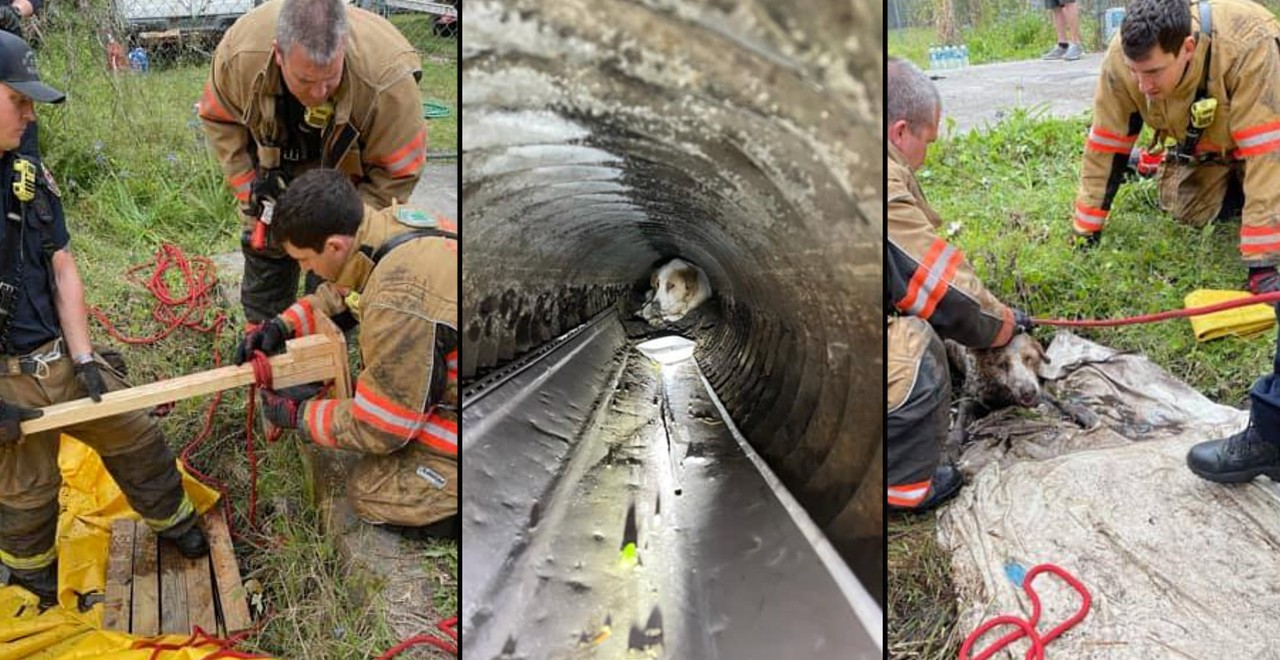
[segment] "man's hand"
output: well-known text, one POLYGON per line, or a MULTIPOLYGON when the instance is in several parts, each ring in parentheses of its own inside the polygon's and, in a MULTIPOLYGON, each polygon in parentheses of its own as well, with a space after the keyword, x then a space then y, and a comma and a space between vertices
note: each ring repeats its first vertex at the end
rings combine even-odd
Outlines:
POLYGON ((255 351, 261 351, 268 355, 276 354, 283 350, 286 340, 291 336, 287 326, 281 318, 275 317, 261 325, 258 329, 246 335, 236 350, 234 358, 235 364, 240 365, 252 357, 255 351))
POLYGON ((1101 230, 1090 233, 1073 232, 1072 237, 1072 247, 1078 251, 1086 251, 1099 246, 1101 235, 1101 230))
POLYGON ((1031 317, 1023 311, 1016 308, 1011 308, 1014 320, 1014 328, 1015 334, 1020 333, 1029 333, 1034 327, 1034 323, 1031 317))
POLYGON ((20 427, 20 422, 38 418, 44 415, 42 410, 26 408, 0 401, 0 447, 8 446, 21 440, 23 433, 20 427))
POLYGON ((277 200, 284 192, 287 186, 283 171, 279 169, 266 169, 259 171, 251 186, 249 203, 244 212, 249 216, 255 218, 261 217, 263 210, 262 202, 266 199, 277 200))
POLYGON ((280 428, 296 429, 298 425, 298 411, 300 407, 300 401, 283 395, 278 392, 264 388, 260 390, 260 401, 263 408, 264 417, 273 425, 280 428))
POLYGON ((77 381, 82 385, 94 402, 101 402, 103 394, 107 389, 99 368, 95 361, 89 361, 75 364, 74 369, 77 381))

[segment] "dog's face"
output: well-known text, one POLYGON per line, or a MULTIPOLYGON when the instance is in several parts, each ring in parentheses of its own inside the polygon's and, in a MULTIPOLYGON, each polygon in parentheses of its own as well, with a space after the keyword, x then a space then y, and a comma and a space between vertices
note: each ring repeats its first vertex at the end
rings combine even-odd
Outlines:
POLYGON ((996 349, 973 351, 977 369, 988 391, 984 393, 984 404, 1011 404, 1030 408, 1038 404, 1041 392, 1039 370, 1042 365, 1050 361, 1041 344, 1028 334, 1017 334, 1006 346, 996 349))

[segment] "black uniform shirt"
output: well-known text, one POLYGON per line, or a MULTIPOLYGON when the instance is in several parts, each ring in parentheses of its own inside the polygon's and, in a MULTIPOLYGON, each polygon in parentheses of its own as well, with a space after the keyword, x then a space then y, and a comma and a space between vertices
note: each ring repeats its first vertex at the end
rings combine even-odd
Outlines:
MULTIPOLYGON (((66 248, 70 241, 60 200, 54 192, 56 185, 47 171, 36 162, 36 198, 24 205, 20 204, 13 190, 15 153, 6 153, 0 159, 0 235, 0 251, 4 251, 9 241, 8 232, 19 230, 19 222, 14 218, 21 218, 26 227, 22 237, 21 288, 8 332, 8 355, 24 355, 62 334, 53 297, 50 255, 55 251, 66 248)), ((0 254, 0 277, 9 282, 15 275, 16 255, 0 254)))

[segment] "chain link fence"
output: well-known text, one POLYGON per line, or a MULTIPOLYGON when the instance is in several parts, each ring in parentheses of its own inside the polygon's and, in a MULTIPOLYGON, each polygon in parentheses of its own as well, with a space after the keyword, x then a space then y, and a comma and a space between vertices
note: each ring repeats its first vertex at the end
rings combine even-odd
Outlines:
MULTIPOLYGON (((1043 0, 887 0, 887 18, 890 31, 931 29, 935 34, 933 42, 939 45, 963 43, 965 32, 986 28, 1007 35, 1009 39, 1017 39, 1041 25, 1051 26, 1050 17, 1043 0)), ((1106 34, 1105 25, 1107 9, 1125 6, 1125 0, 1077 0, 1082 40, 1089 50, 1103 49, 1106 34)))

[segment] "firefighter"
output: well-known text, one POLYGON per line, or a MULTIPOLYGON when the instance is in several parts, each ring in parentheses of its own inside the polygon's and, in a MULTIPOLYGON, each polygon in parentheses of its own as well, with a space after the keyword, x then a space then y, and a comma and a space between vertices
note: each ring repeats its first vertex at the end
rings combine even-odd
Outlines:
POLYGON ((936 139, 941 110, 937 88, 914 63, 891 57, 888 70, 888 112, 889 158, 887 182, 889 239, 885 283, 885 302, 887 329, 887 463, 888 503, 891 510, 928 510, 957 494, 963 480, 959 472, 941 457, 941 447, 949 429, 950 379, 942 337, 972 347, 1002 347, 1017 333, 1030 331, 1032 324, 1026 314, 1002 303, 984 287, 961 252, 936 234, 942 220, 929 205, 913 174, 925 161, 928 145, 936 139))
POLYGON ((35 119, 33 102, 60 103, 64 95, 39 81, 30 49, 19 37, 0 31, 0 205, 8 221, 0 222, 0 559, 10 570, 12 582, 36 594, 43 608, 57 603, 57 549, 55 541, 61 475, 57 462, 60 433, 65 432, 93 447, 133 508, 160 537, 174 540, 185 557, 205 556, 208 543, 196 523, 194 506, 183 490, 174 457, 154 419, 140 411, 24 436, 20 422, 41 416, 36 408, 87 397, 100 402, 103 393, 127 387, 121 375, 91 348, 83 286, 69 248, 69 238, 55 180, 37 157, 17 151, 25 130, 35 119))
POLYGON ((419 534, 457 537, 457 351, 458 253, 454 230, 421 211, 394 204, 380 211, 363 205, 356 190, 341 172, 317 168, 298 177, 280 199, 271 228, 272 239, 305 269, 327 280, 314 294, 308 295, 246 337, 235 355, 241 364, 255 352, 278 353, 287 339, 316 332, 316 315, 332 316, 349 311, 359 318, 362 367, 352 400, 299 400, 285 392, 263 391, 264 416, 276 426, 297 429, 304 438, 321 446, 362 452, 364 456, 348 478, 347 493, 357 514, 370 523, 416 528, 419 534))
POLYGON ((206 135, 241 208, 246 230, 242 242, 245 261, 241 298, 249 328, 280 313, 296 299, 299 266, 266 240, 273 204, 294 177, 319 165, 340 170, 355 183, 364 202, 377 209, 408 200, 425 163, 426 131, 418 85, 422 64, 412 45, 386 20, 370 12, 343 4, 342 0, 283 0, 265 3, 241 17, 225 35, 215 53, 208 82, 198 107, 206 135))
POLYGON ((1078 246, 1096 246, 1144 123, 1155 131, 1145 151, 1159 154, 1163 161, 1159 168, 1160 206, 1180 222, 1199 227, 1214 219, 1241 216, 1239 251, 1247 271, 1246 286, 1253 294, 1280 290, 1276 267, 1280 257, 1280 115, 1280 24, 1267 9, 1247 0, 1208 0, 1189 4, 1186 0, 1135 0, 1129 4, 1119 34, 1105 55, 1094 101, 1093 123, 1086 142, 1072 225, 1078 246))

